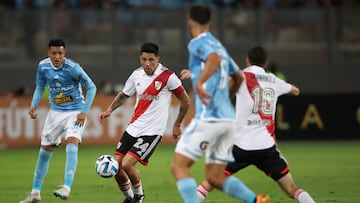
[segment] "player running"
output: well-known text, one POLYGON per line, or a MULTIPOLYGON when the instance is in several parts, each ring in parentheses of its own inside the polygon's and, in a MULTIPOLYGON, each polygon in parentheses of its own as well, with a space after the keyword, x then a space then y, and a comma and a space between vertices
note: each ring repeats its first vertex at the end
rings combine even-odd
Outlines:
POLYGON ((229 55, 221 42, 210 33, 210 28, 211 10, 207 7, 199 5, 195 5, 190 8, 190 18, 188 21, 188 25, 192 39, 188 44, 189 56, 189 68, 192 74, 192 83, 194 88, 195 108, 195 116, 182 135, 176 146, 174 159, 171 168, 173 175, 176 180, 176 186, 185 203, 195 203, 199 202, 196 190, 197 185, 194 178, 190 175, 190 168, 200 157, 205 156, 205 172, 206 180, 214 187, 237 199, 243 200, 249 203, 266 203, 270 201, 268 195, 257 195, 243 184, 240 180, 233 176, 225 176, 223 173, 227 163, 233 160, 233 158, 230 150, 234 142, 234 128, 235 112, 232 104, 230 100, 231 92, 229 96, 229 75, 235 80, 231 88, 234 95, 240 84, 242 75, 238 67, 229 55))
MULTIPOLYGON (((286 82, 280 79, 271 73, 266 73, 264 70, 267 64, 267 52, 263 47, 257 46, 250 49, 246 58, 246 67, 243 71, 244 75, 244 79, 236 95, 236 140, 232 151, 236 162, 229 163, 224 171, 226 175, 230 175, 250 165, 254 165, 268 176, 278 183, 281 188, 289 197, 294 199, 301 203, 314 203, 314 201, 308 192, 296 186, 290 173, 288 164, 278 149, 276 144, 275 133, 275 119, 276 105, 278 97, 284 94, 299 95, 300 91, 297 87, 286 82)), ((202 202, 213 188, 206 179, 198 186, 197 191, 202 202)))

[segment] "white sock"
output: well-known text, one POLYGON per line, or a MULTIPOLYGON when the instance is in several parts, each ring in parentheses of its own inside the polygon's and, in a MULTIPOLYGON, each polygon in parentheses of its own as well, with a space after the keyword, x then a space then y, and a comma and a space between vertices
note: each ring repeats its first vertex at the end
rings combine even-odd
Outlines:
POLYGON ((197 194, 199 198, 200 202, 203 202, 206 198, 208 194, 209 191, 205 188, 203 184, 200 184, 197 188, 197 194))
POLYGON ((130 199, 132 199, 134 196, 134 194, 132 190, 131 189, 130 182, 129 178, 126 183, 122 184, 119 184, 118 186, 122 193, 124 194, 125 198, 130 199))
POLYGON ((294 199, 298 201, 300 203, 315 203, 315 200, 311 197, 309 193, 308 193, 302 189, 299 189, 295 191, 294 195, 294 199))
POLYGON ((139 182, 133 185, 133 188, 134 194, 143 195, 142 183, 140 179, 139 182))

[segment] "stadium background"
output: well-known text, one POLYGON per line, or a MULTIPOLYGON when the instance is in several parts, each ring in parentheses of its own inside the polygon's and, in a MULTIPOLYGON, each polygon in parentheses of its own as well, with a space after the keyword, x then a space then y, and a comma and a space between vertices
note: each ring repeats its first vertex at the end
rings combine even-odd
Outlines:
MULTIPOLYGON (((114 143, 115 135, 111 134, 122 129, 131 113, 131 105, 118 110, 120 119, 114 118, 115 127, 103 128, 96 124, 96 114, 110 102, 114 92, 120 90, 127 77, 139 63, 139 46, 147 40, 160 44, 161 62, 177 72, 187 67, 187 43, 190 38, 186 27, 187 15, 186 5, 192 1, 166 0, 151 1, 117 0, 104 1, 96 0, 70 1, 20 0, 16 1, 4 0, 0 2, 0 74, 0 146, 24 146, 38 144, 38 131, 41 121, 32 122, 28 120, 27 110, 34 87, 37 63, 41 58, 46 57, 47 43, 50 38, 57 37, 63 38, 67 45, 67 56, 76 60, 83 66, 99 87, 89 126, 85 143, 114 143)), ((212 32, 224 42, 230 53, 242 68, 247 50, 254 45, 263 45, 269 52, 269 58, 286 77, 286 80, 299 86, 302 91, 300 98, 282 97, 279 102, 281 115, 277 123, 279 128, 278 137, 285 139, 355 139, 360 137, 360 68, 360 16, 359 12, 360 2, 356 0, 343 1, 329 0, 286 0, 276 1, 236 0, 218 1, 205 0, 200 1, 214 8, 212 32)), ((46 99, 40 107, 44 113, 47 109, 46 99)), ((185 80, 184 85, 189 89, 189 83, 185 80)))

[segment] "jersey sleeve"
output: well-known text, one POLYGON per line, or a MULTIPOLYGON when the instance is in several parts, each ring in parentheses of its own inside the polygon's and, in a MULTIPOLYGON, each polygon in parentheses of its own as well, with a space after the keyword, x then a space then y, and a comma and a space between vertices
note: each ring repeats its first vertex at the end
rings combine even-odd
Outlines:
POLYGON ((41 99, 45 89, 46 83, 46 79, 42 73, 41 68, 41 66, 39 65, 37 70, 36 81, 36 87, 33 96, 31 104, 31 107, 37 107, 41 99))
POLYGON ((89 111, 95 97, 96 93, 96 86, 89 76, 88 75, 83 69, 80 65, 77 65, 75 71, 76 69, 76 75, 82 87, 84 87, 86 90, 85 104, 82 109, 81 112, 87 114, 89 111))
POLYGON ((135 83, 135 72, 133 72, 126 81, 124 87, 122 91, 125 95, 130 96, 131 96, 136 92, 135 83))
POLYGON ((167 84, 167 85, 169 89, 170 90, 174 90, 181 86, 182 86, 182 82, 181 81, 177 76, 175 73, 172 73, 169 77, 167 84))
POLYGON ((209 54, 210 55, 212 53, 217 53, 215 49, 211 46, 210 47, 209 43, 205 43, 201 40, 197 40, 192 42, 189 44, 189 52, 190 52, 194 55, 201 59, 202 61, 206 61, 209 54))
POLYGON ((239 66, 237 64, 233 59, 233 58, 229 56, 229 75, 233 75, 234 74, 239 70, 239 66))
POLYGON ((284 94, 288 94, 291 91, 292 85, 279 78, 275 76, 276 84, 277 91, 279 96, 284 94))

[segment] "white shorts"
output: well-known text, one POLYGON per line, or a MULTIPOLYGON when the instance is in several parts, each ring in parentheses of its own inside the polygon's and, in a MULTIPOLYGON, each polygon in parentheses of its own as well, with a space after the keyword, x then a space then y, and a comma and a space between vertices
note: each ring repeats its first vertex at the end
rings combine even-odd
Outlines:
POLYGON ((235 128, 235 123, 232 121, 209 121, 197 120, 193 119, 182 135, 175 148, 175 152, 183 155, 195 161, 205 154, 205 163, 226 163, 234 161, 232 154, 232 147, 234 143, 235 136, 234 132, 235 128))
POLYGON ((65 140, 69 137, 73 137, 78 138, 81 143, 81 138, 85 128, 86 120, 82 127, 75 125, 77 119, 77 115, 81 112, 77 111, 67 112, 58 112, 51 110, 48 113, 44 123, 44 125, 41 136, 41 144, 46 146, 53 145, 60 146, 62 137, 65 132, 65 140))

